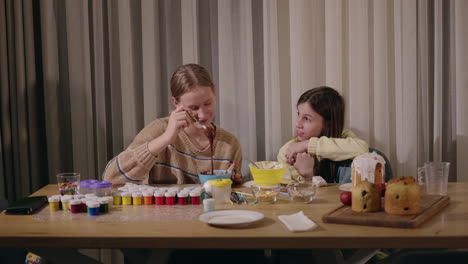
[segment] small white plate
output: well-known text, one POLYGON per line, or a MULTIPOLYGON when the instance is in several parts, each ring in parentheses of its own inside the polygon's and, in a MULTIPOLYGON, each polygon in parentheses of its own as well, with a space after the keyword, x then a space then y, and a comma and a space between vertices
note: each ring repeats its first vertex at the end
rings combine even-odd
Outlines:
POLYGON ((340 191, 341 190, 344 191, 351 191, 352 185, 352 183, 346 183, 339 186, 340 191))
POLYGON ((242 210, 220 210, 204 213, 199 216, 199 220, 206 223, 210 225, 224 227, 242 227, 253 223, 263 219, 264 215, 261 213, 256 211, 242 210))

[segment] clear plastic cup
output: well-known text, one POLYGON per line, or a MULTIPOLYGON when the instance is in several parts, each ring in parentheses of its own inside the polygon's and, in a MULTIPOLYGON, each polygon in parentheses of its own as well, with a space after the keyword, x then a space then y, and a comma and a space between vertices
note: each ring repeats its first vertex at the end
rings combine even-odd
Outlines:
POLYGON ((80 179, 80 174, 78 173, 59 173, 61 174, 57 174, 57 182, 59 190, 59 193, 62 195, 68 194, 72 195, 79 194, 79 189, 80 189, 79 185, 80 179))

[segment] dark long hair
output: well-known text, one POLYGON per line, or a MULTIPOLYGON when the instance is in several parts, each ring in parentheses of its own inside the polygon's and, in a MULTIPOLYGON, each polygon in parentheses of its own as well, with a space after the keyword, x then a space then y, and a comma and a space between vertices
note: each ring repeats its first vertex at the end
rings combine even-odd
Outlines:
MULTIPOLYGON (((321 86, 309 90, 302 94, 298 100, 297 105, 304 103, 308 103, 313 110, 324 119, 323 129, 320 136, 323 136, 333 138, 341 138, 344 126, 345 103, 343 98, 337 91, 330 87, 326 86, 321 86)), ((328 159, 321 160, 320 169, 320 175, 328 182, 336 182, 336 164, 328 159)))

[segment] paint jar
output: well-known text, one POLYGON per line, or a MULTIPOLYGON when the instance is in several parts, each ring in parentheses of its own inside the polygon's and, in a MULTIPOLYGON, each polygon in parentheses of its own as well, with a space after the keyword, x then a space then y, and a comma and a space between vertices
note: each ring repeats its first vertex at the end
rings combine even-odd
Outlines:
POLYGON ((100 205, 99 209, 99 213, 107 213, 109 210, 109 205, 108 198, 104 197, 100 197, 102 198, 98 198, 98 201, 100 205))
POLYGON ((71 213, 80 213, 82 210, 82 204, 81 200, 75 199, 69 201, 69 206, 71 213))
POLYGON ((121 193, 122 199, 122 204, 125 205, 131 205, 132 203, 132 196, 130 192, 123 192, 121 193))
POLYGON ((62 209, 65 211, 69 211, 69 203, 71 199, 72 201, 72 197, 68 196, 63 196, 59 199, 61 200, 62 209))
POLYGON ((122 203, 122 197, 120 192, 115 192, 112 194, 113 200, 113 204, 116 205, 121 205, 122 203))
POLYGON ((55 196, 53 196, 48 198, 49 206, 51 212, 59 211, 60 209, 60 198, 55 196))
POLYGON ((208 198, 203 200, 203 207, 205 212, 210 212, 215 210, 215 206, 216 200, 212 198, 208 198))
POLYGON ((192 190, 189 194, 190 196, 191 204, 194 205, 199 205, 200 203, 200 192, 196 190, 192 190))
POLYGON ((159 191, 158 191, 154 193, 155 204, 158 205, 164 205, 165 203, 165 198, 164 194, 166 193, 159 191))
POLYGON ((225 203, 230 203, 230 198, 231 190, 232 180, 228 179, 217 179, 213 180, 208 181, 212 187, 212 198, 216 200, 216 203, 224 204, 225 203))
POLYGON ((182 192, 182 191, 177 194, 178 200, 178 204, 183 205, 187 205, 188 203, 188 193, 186 192, 182 192))
POLYGON ((92 201, 88 201, 86 205, 87 205, 88 211, 87 211, 90 216, 95 216, 99 215, 100 207, 100 203, 98 201, 90 200, 92 201))
POLYGON ((87 207, 86 202, 90 199, 86 198, 82 198, 84 199, 81 199, 81 207, 82 205, 81 211, 83 212, 87 212, 87 207))
POLYGON ((144 205, 152 205, 153 203, 153 191, 151 190, 147 190, 143 192, 143 195, 144 205))
POLYGON ((143 204, 143 200, 142 193, 140 192, 133 192, 132 195, 132 201, 133 205, 141 205, 143 204))
POLYGON ((175 205, 176 195, 176 193, 172 192, 167 192, 163 195, 165 196, 165 201, 166 205, 175 205))

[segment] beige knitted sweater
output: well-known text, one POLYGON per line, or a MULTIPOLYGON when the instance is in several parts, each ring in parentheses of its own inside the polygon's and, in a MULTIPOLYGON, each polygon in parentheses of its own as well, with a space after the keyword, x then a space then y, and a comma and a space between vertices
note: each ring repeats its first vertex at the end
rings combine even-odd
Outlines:
MULTIPOLYGON (((198 173, 204 171, 211 170, 211 152, 209 144, 205 149, 197 149, 190 140, 188 135, 182 130, 173 144, 171 144, 156 156, 149 152, 147 143, 163 134, 168 124, 168 117, 155 120, 145 127, 135 138, 128 148, 115 157, 108 163, 104 172, 104 179, 110 181, 114 184, 122 184, 126 182, 157 184, 182 184, 199 183, 198 177, 198 173)), ((238 162, 235 171, 236 175, 241 180, 242 153, 240 144, 235 136, 218 126, 216 126, 216 133, 213 144, 214 169, 227 169, 234 160, 238 162)))

